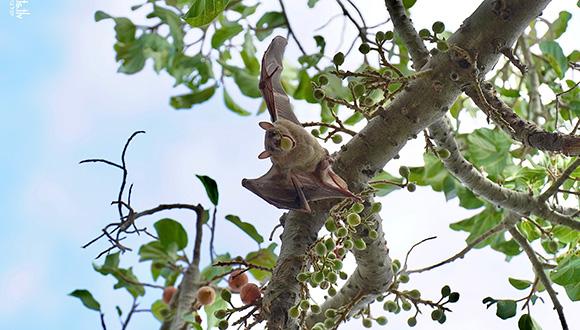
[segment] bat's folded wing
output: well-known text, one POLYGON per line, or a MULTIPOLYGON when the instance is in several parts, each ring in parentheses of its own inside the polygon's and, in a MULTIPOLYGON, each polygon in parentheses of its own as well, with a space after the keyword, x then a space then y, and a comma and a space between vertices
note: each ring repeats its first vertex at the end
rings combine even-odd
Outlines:
POLYGON ((273 166, 266 174, 259 178, 255 179, 243 179, 242 185, 269 203, 279 208, 310 212, 309 201, 315 201, 324 199, 335 198, 355 197, 346 187, 344 181, 333 172, 329 171, 327 175, 321 177, 315 173, 282 174, 275 166, 273 166))
POLYGON ((270 170, 264 175, 256 179, 242 179, 242 185, 249 190, 263 199, 270 204, 283 209, 299 210, 309 212, 310 210, 306 199, 299 186, 293 178, 287 174, 283 174, 273 165, 270 170))
POLYGON ((273 122, 280 118, 286 119, 300 125, 300 123, 294 113, 288 96, 285 91, 281 83, 281 75, 283 68, 283 55, 288 41, 283 37, 277 36, 272 41, 263 56, 262 62, 260 82, 259 86, 273 122))

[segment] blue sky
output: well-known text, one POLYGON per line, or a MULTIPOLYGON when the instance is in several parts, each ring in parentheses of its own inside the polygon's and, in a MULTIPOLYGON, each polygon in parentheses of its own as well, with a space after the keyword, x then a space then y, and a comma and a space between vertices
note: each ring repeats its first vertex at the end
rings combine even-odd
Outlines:
MULTIPOLYGON (((0 329, 97 329, 98 315, 85 309, 66 294, 77 288, 87 288, 102 302, 111 329, 119 328, 114 316, 114 305, 128 306, 129 302, 124 292, 113 290, 111 280, 92 271, 91 262, 103 245, 84 250, 79 247, 93 237, 102 226, 115 218, 115 208, 108 206, 118 191, 120 173, 115 169, 97 165, 78 165, 78 160, 95 157, 117 160, 125 140, 133 131, 144 130, 148 133, 136 138, 129 152, 130 181, 135 183, 133 199, 136 208, 144 209, 168 202, 199 202, 210 205, 194 174, 210 175, 218 181, 221 195, 219 220, 231 212, 256 225, 266 237, 276 224, 280 211, 264 203, 240 186, 241 177, 259 177, 269 165, 255 158, 262 148, 263 136, 256 123, 266 117, 239 117, 226 110, 219 97, 190 111, 177 112, 169 108, 168 98, 180 92, 172 88, 172 82, 165 74, 157 75, 149 68, 134 76, 117 74, 112 47, 114 35, 111 22, 93 23, 94 11, 102 9, 116 15, 124 15, 135 1, 29 1, 31 15, 21 20, 9 16, 7 0, 0 12, 0 97, 0 142, 3 155, 0 164, 0 205, 3 229, 0 235, 0 250, 4 251, 0 268, 0 329)), ((464 299, 448 322, 449 329, 462 329, 469 320, 475 330, 484 323, 499 329, 513 329, 514 321, 501 321, 481 306, 481 298, 488 294, 517 293, 510 291, 507 276, 522 277, 531 274, 525 258, 517 258, 507 265, 499 253, 476 251, 464 260, 429 274, 418 276, 415 283, 425 293, 435 293, 446 283, 455 284, 464 299), (473 286, 474 281, 486 281, 487 287, 473 286)), ((467 217, 470 213, 458 208, 455 201, 444 203, 444 197, 420 188, 411 198, 406 192, 397 192, 385 199, 385 229, 392 254, 400 257, 415 242, 432 235, 441 237, 421 253, 414 256, 418 266, 428 264, 461 249, 465 235, 447 230, 447 224, 467 217), (413 207, 418 199, 426 206, 423 210, 413 207)), ((249 239, 241 238, 234 227, 223 222, 219 224, 218 251, 236 250, 242 255, 256 247, 249 239)), ((421 141, 415 141, 403 152, 401 159, 388 166, 394 170, 401 164, 420 165, 421 141)), ((549 305, 537 308, 535 315, 548 330, 556 319, 549 305)), ((156 329, 158 324, 149 316, 140 313, 132 323, 131 329, 156 329)), ((472 1, 455 9, 459 12, 446 23, 451 30, 475 7, 472 1)), ((319 25, 313 14, 290 8, 295 13, 306 16, 297 31, 307 31, 312 24, 319 25)), ((161 215, 180 219, 189 231, 194 232, 191 214, 175 212, 161 215)), ((415 14, 415 22, 423 20, 430 26, 435 8, 426 7, 415 14)), ((315 117, 314 107, 302 107, 297 112, 302 119, 315 117)), ((569 314, 569 323, 580 324, 580 315, 569 314)), ((404 324, 406 317, 390 320, 393 326, 404 324)), ((146 281, 147 265, 136 268, 146 281)), ((144 309, 159 293, 154 292, 142 305, 144 309)), ((426 320, 416 328, 428 329, 432 324, 426 320)), ((374 10, 377 22, 387 14, 374 10)), ((125 255, 127 264, 135 261, 134 254, 125 255)), ((383 9, 381 0, 367 4, 383 9)), ((289 59, 297 53, 292 45, 288 52, 289 59)), ((239 100, 250 109, 256 103, 239 100)), ((570 302, 564 299, 568 311, 573 310, 570 302)), ((157 218, 143 220, 150 226, 157 218)), ((136 247, 140 241, 129 242, 136 247)))

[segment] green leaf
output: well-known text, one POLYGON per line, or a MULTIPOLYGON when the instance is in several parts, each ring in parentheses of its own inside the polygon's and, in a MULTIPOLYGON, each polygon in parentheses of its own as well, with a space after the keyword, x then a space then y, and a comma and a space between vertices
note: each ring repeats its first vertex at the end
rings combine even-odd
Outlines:
POLYGON ((242 221, 238 216, 232 215, 227 215, 225 218, 232 223, 238 227, 259 244, 260 244, 264 242, 264 238, 258 233, 256 229, 252 224, 245 222, 242 221))
POLYGON ((69 292, 69 296, 76 297, 80 299, 84 306, 88 308, 89 309, 96 311, 100 311, 100 304, 92 295, 88 290, 84 290, 78 289, 70 293, 69 292))
POLYGON ((520 96, 520 91, 517 89, 508 89, 500 87, 497 87, 498 90, 500 94, 507 97, 516 98, 520 96))
POLYGON ((258 40, 262 41, 272 33, 274 28, 281 27, 286 25, 286 20, 282 12, 278 12, 270 11, 272 12, 267 12, 257 21, 256 26, 256 32, 255 34, 258 40))
POLYGON ((113 253, 106 256, 105 261, 102 266, 93 265, 93 266, 97 272, 101 273, 103 275, 107 275, 114 271, 114 270, 118 268, 120 261, 120 252, 115 252, 117 253, 113 253))
POLYGON ((155 263, 159 263, 163 264, 170 263, 174 263, 177 259, 177 244, 171 245, 167 247, 163 245, 159 240, 155 240, 141 246, 138 253, 140 257, 139 261, 152 261, 155 263))
MULTIPOLYGON (((467 219, 451 224, 450 228, 457 231, 468 231, 470 234, 466 240, 467 243, 470 243, 487 231, 499 223, 502 219, 502 213, 497 211, 492 207, 487 207, 481 212, 467 219)), ((481 248, 491 243, 498 235, 495 235, 476 245, 476 248, 481 248)))
POLYGON ((136 28, 132 21, 127 18, 123 17, 119 17, 114 19, 116 23, 115 27, 116 35, 117 40, 122 43, 126 43, 135 40, 136 28))
MULTIPOLYGON (((400 187, 394 184, 386 183, 378 183, 372 184, 372 188, 377 189, 376 195, 381 197, 387 195, 393 191, 401 189, 400 187)), ((385 180, 389 182, 402 183, 403 179, 399 177, 394 176, 389 173, 385 171, 380 172, 369 181, 381 181, 385 180)))
POLYGON ((555 41, 545 41, 540 43, 540 48, 542 52, 548 61, 550 65, 560 79, 564 78, 564 75, 568 68, 568 61, 561 48, 559 44, 555 41))
POLYGON ((170 54, 172 50, 171 46, 167 40, 157 34, 143 34, 140 38, 142 45, 143 50, 143 54, 146 58, 150 58, 154 60, 154 70, 158 73, 163 69, 167 67, 169 59, 170 54))
POLYGON ((525 220, 518 222, 518 227, 523 233, 526 237, 527 240, 531 242, 541 237, 541 231, 533 224, 529 221, 525 220))
POLYGON ((147 17, 157 17, 169 26, 171 36, 176 49, 181 50, 184 45, 183 41, 184 33, 182 21, 178 15, 174 12, 168 9, 155 5, 152 13, 147 17))
POLYGON ((418 1, 416 0, 403 0, 403 5, 405 9, 409 9, 418 1))
MULTIPOLYGON (((232 266, 219 267, 215 267, 210 264, 201 271, 200 277, 202 281, 210 281, 213 279, 213 283, 219 282, 222 278, 214 279, 214 278, 219 275, 226 273, 232 270, 232 266)), ((214 263, 225 261, 231 261, 231 255, 228 253, 219 255, 214 259, 214 263)))
POLYGON ((222 46, 225 41, 231 39, 238 34, 243 31, 243 27, 237 23, 230 23, 230 24, 223 26, 219 29, 215 31, 212 37, 211 42, 212 48, 217 49, 222 46))
POLYGON ((193 27, 201 27, 206 25, 210 23, 220 14, 224 11, 229 1, 230 0, 197 0, 192 3, 190 8, 184 16, 186 22, 193 27))
POLYGON ((563 226, 557 226, 553 228, 552 233, 558 240, 564 243, 572 243, 580 240, 580 232, 574 230, 570 228, 563 226))
POLYGON ((240 53, 241 56, 246 68, 250 74, 257 76, 260 72, 260 64, 256 56, 256 49, 253 42, 253 36, 249 31, 244 34, 244 41, 242 49, 240 53))
POLYGON ((570 62, 579 62, 580 60, 580 51, 576 50, 574 50, 571 54, 567 57, 570 62))
POLYGON ((178 250, 182 250, 187 246, 188 240, 187 233, 183 227, 180 223, 172 219, 169 218, 165 218, 158 221, 154 224, 159 240, 164 247, 168 247, 173 244, 176 244, 178 250))
POLYGON ((114 286, 115 289, 124 288, 134 297, 143 296, 145 293, 144 287, 139 284, 139 279, 133 274, 132 268, 124 269, 119 267, 120 258, 119 257, 120 253, 119 252, 111 254, 106 257, 105 262, 101 265, 93 264, 93 269, 103 275, 112 275, 118 282, 114 286))
POLYGON ((364 119, 364 117, 360 112, 356 112, 344 121, 344 124, 349 125, 354 125, 364 119))
MULTIPOLYGON (((276 263, 278 256, 274 252, 275 248, 277 247, 277 243, 271 243, 268 247, 254 252, 250 252, 246 257, 245 260, 251 263, 261 266, 273 269, 276 263)), ((262 282, 271 277, 271 273, 266 271, 255 269, 250 269, 250 272, 258 281, 262 282)))
POLYGON ((504 320, 512 317, 516 315, 517 309, 517 305, 515 301, 511 300, 501 300, 497 301, 497 308, 496 315, 500 318, 504 320))
POLYGON ((561 11, 558 18, 553 22, 549 29, 546 33, 542 38, 544 40, 554 40, 559 38, 567 29, 568 23, 572 16, 569 12, 565 11, 561 11))
POLYGON ((112 19, 113 17, 106 13, 102 11, 96 11, 94 17, 95 22, 98 22, 105 19, 112 19))
POLYGON ((310 103, 318 103, 318 100, 315 99, 313 95, 313 90, 311 80, 306 70, 301 70, 298 74, 299 84, 294 92, 293 97, 298 100, 305 100, 310 103))
POLYGON ((207 316, 207 330, 215 329, 213 328, 217 327, 217 325, 219 321, 220 320, 215 317, 214 312, 221 309, 225 309, 229 308, 227 302, 222 299, 218 291, 218 293, 215 301, 213 304, 204 306, 204 310, 207 316))
POLYGON ((559 262, 558 267, 550 273, 551 278, 554 282, 563 286, 575 283, 580 282, 580 257, 576 256, 569 256, 559 262))
POLYGON ((160 299, 157 299, 151 306, 151 312, 155 318, 161 322, 165 321, 169 315, 170 311, 168 305, 160 299))
POLYGON ((509 151, 511 144, 511 140, 509 136, 503 132, 498 130, 493 130, 485 128, 480 128, 467 135, 468 149, 467 156, 476 166, 482 168, 493 177, 501 177, 503 172, 508 166, 513 164, 509 151))
POLYGON ((509 277, 511 278, 508 279, 510 284, 515 288, 519 290, 523 290, 531 286, 532 282, 526 280, 522 280, 509 277))
POLYGON ((192 93, 175 96, 171 97, 170 104, 173 108, 178 109, 187 109, 191 108, 195 104, 202 103, 210 99, 214 95, 216 88, 215 84, 205 89, 193 91, 192 93))
POLYGON ((308 4, 307 2, 309 8, 313 8, 318 2, 320 0, 308 0, 308 4))
POLYGON ((223 92, 224 98, 224 102, 227 108, 237 114, 243 116, 247 116, 251 114, 251 113, 242 108, 236 103, 234 101, 230 96, 226 89, 224 87, 223 92))
POLYGON ((568 296, 572 301, 576 301, 580 300, 580 256, 572 255, 565 258, 560 261, 557 268, 553 271, 550 274, 551 279, 556 283, 564 287, 568 296))
POLYGON ((253 98, 261 98, 261 93, 258 87, 259 82, 258 77, 251 74, 246 70, 221 62, 220 63, 226 71, 226 74, 233 76, 234 81, 242 93, 244 95, 253 98))
POLYGON ((207 195, 212 203, 217 206, 219 201, 219 194, 217 185, 216 181, 211 178, 207 176, 203 176, 197 175, 196 176, 202 183, 206 191, 207 195))
POLYGON ((520 318, 518 322, 518 326, 519 330, 542 330, 542 329, 538 323, 528 314, 523 314, 520 318))

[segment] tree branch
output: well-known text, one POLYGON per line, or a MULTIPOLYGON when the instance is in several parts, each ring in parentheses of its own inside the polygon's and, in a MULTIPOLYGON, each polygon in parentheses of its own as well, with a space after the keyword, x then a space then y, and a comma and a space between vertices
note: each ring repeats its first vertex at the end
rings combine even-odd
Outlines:
MULTIPOLYGON (((452 56, 447 52, 440 52, 432 57, 422 70, 431 69, 430 74, 413 79, 397 96, 384 111, 379 111, 357 135, 341 148, 333 165, 333 170, 347 182, 351 191, 359 192, 365 189, 368 181, 394 157, 399 153, 409 139, 413 139, 425 128, 442 117, 461 93, 460 87, 450 73, 456 71, 465 70, 463 61, 452 56)), ((287 316, 288 309, 295 304, 299 297, 300 287, 296 277, 302 266, 307 248, 316 240, 317 234, 327 216, 329 210, 336 201, 330 200, 312 204, 313 213, 306 215, 302 213, 291 211, 284 216, 285 224, 280 255, 269 286, 264 296, 265 307, 262 311, 262 317, 268 320, 268 328, 273 329, 297 329, 297 324, 287 316)), ((506 45, 511 45, 523 31, 530 21, 542 11, 549 1, 545 0, 534 1, 516 0, 508 2, 509 13, 496 9, 495 0, 485 0, 471 16, 467 18, 461 28, 449 38, 449 42, 455 44, 464 49, 473 49, 478 52, 479 70, 484 73, 491 69, 500 56, 490 45, 496 44, 499 38, 506 45)))
POLYGON ((557 313, 563 330, 567 330, 569 329, 566 321, 562 306, 557 297, 557 294, 553 288, 550 280, 546 274, 543 266, 536 256, 536 253, 527 241, 525 237, 521 235, 517 228, 513 227, 508 230, 512 236, 518 243, 522 248, 527 255, 529 259, 532 264, 534 271, 536 275, 540 280, 546 289, 552 301, 557 313))
POLYGON ((200 261, 201 248, 203 228, 203 214, 204 210, 200 204, 195 208, 196 214, 196 233, 194 245, 192 261, 187 268, 179 285, 178 290, 170 304, 170 308, 176 312, 173 319, 164 322, 161 327, 162 330, 184 330, 189 329, 189 325, 183 320, 183 316, 193 312, 197 289, 199 288, 200 271, 199 267, 200 261))
POLYGON ((465 91, 479 108, 487 114, 499 126, 514 139, 525 145, 541 150, 562 153, 569 155, 580 155, 580 136, 567 135, 558 132, 552 133, 544 130, 533 123, 521 118, 506 104, 498 97, 492 83, 487 82, 482 84, 481 95, 477 90, 480 88, 469 88, 465 91), (496 115, 500 119, 496 121, 496 115))
POLYGON ((557 192, 561 185, 563 185, 565 181, 569 179, 570 176, 580 164, 580 158, 576 158, 560 175, 560 177, 555 181, 553 183, 545 192, 540 195, 538 199, 541 201, 546 201, 557 192))
POLYGON ((419 36, 413 25, 410 17, 406 13, 403 4, 401 0, 384 0, 395 29, 409 50, 409 52, 413 61, 413 67, 417 72, 426 64, 429 59, 429 53, 423 41, 419 36))
POLYGON ((526 216, 531 213, 535 214, 553 223, 567 226, 580 231, 580 221, 576 221, 570 217, 558 213, 550 209, 547 204, 528 194, 523 192, 519 192, 504 188, 485 177, 468 162, 463 158, 454 138, 452 128, 447 118, 445 118, 430 126, 429 129, 431 136, 435 141, 438 147, 448 149, 451 155, 442 161, 445 166, 458 180, 475 193, 481 196, 490 202, 515 212, 522 216, 526 216))

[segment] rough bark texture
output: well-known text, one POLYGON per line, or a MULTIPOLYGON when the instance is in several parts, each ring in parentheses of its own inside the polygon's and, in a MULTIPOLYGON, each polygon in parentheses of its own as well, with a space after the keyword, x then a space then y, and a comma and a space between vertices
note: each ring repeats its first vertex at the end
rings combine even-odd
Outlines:
POLYGON ((466 94, 471 97, 475 104, 493 119, 496 114, 502 120, 493 120, 498 125, 515 140, 520 142, 525 145, 542 150, 563 153, 569 155, 580 155, 580 136, 564 135, 566 134, 548 132, 539 127, 535 124, 521 118, 506 104, 497 96, 491 83, 485 82, 481 89, 483 95, 479 95, 475 88, 466 89, 466 94))
MULTIPOLYGON (((466 65, 465 59, 448 52, 435 54, 422 70, 431 69, 430 73, 412 81, 386 109, 373 118, 363 130, 341 149, 333 166, 336 173, 345 179, 352 191, 360 191, 374 174, 385 166, 388 161, 396 156, 409 139, 415 138, 419 132, 443 116, 461 92, 456 76, 473 69, 466 65)), ((548 0, 515 0, 511 1, 485 0, 470 17, 466 19, 458 31, 448 41, 473 54, 478 53, 478 70, 485 73, 495 65, 499 56, 498 49, 511 46, 523 31, 529 22, 537 16, 549 2, 548 0)), ((267 318, 269 329, 297 329, 297 324, 286 316, 288 309, 295 304, 300 288, 295 278, 301 268, 302 258, 308 246, 314 241, 332 203, 326 202, 314 205, 312 216, 290 211, 286 217, 280 257, 264 299, 263 317, 267 318)), ((359 267, 355 273, 347 282, 352 285, 355 281, 362 287, 372 285, 356 275, 364 261, 371 265, 375 260, 357 260, 359 267)), ((341 289, 342 300, 354 299, 352 295, 341 289)), ((381 260, 388 260, 386 250, 381 260)), ((377 222, 377 228, 382 230, 381 224, 377 222)))

